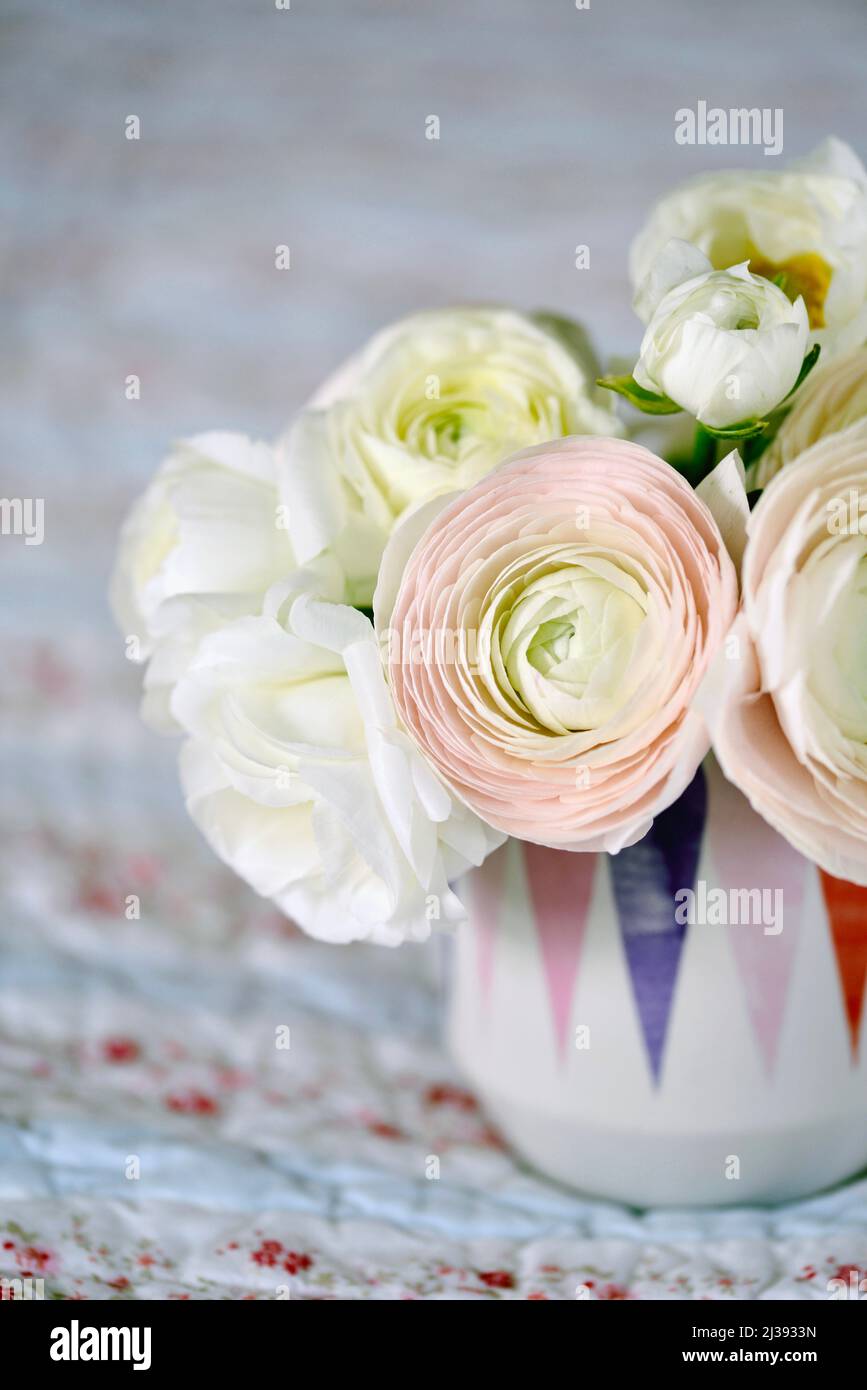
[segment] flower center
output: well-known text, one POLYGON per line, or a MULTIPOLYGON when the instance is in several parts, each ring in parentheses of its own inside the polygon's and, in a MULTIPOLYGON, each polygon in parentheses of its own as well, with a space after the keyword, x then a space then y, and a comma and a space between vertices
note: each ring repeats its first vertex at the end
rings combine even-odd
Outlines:
POLYGON ((830 266, 815 252, 799 254, 780 262, 773 262, 751 248, 749 255, 749 269, 753 274, 772 280, 782 276, 782 288, 790 301, 795 302, 799 295, 803 297, 812 330, 825 327, 824 307, 833 272, 830 266))
POLYGON ((554 392, 531 380, 520 380, 507 371, 487 372, 468 364, 462 373, 450 367, 448 376, 434 368, 423 380, 411 383, 393 407, 393 439, 421 459, 459 465, 506 439, 512 449, 566 432, 565 406, 554 392))
MULTIPOLYGON (((646 618, 647 596, 632 576, 624 572, 598 573, 579 564, 532 579, 498 619, 500 689, 518 702, 545 728, 555 733, 596 729, 613 718, 633 694, 641 675, 635 660, 639 636, 646 618)), ((614 572, 614 567, 606 564, 600 568, 614 572)))

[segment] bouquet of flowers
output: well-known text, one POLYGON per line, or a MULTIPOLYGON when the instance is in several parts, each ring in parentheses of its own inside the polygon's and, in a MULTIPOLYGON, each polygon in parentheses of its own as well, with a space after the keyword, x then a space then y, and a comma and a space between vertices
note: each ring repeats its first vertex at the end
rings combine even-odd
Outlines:
POLYGON ((145 663, 143 714, 158 730, 186 735, 178 762, 189 812, 219 857, 314 936, 338 943, 363 938, 392 946, 465 916, 452 884, 509 836, 571 852, 615 852, 638 841, 690 783, 709 748, 755 809, 800 851, 833 875, 867 885, 867 376, 867 173, 851 150, 835 139, 784 172, 722 172, 695 178, 660 201, 630 250, 634 306, 646 329, 631 373, 601 375, 582 328, 559 315, 485 306, 430 310, 386 328, 327 381, 275 446, 216 431, 177 445, 125 522, 111 590, 129 655, 145 663), (637 441, 652 429, 664 458, 637 441))

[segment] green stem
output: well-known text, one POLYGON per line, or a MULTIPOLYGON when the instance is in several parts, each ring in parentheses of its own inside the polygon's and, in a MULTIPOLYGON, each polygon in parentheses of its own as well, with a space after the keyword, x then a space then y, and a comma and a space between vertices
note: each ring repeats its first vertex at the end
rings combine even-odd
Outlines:
POLYGON ((716 463, 717 445, 717 440, 703 428, 701 424, 697 422, 693 446, 693 451, 687 475, 692 486, 696 487, 712 470, 716 463))

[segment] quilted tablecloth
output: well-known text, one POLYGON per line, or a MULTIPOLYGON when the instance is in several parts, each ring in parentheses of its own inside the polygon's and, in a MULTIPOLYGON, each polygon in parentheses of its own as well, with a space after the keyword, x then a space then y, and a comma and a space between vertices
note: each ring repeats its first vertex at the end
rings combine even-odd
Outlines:
POLYGON ((214 860, 185 818, 171 768, 171 751, 138 725, 133 674, 111 645, 89 640, 15 645, 5 676, 2 939, 0 950, 0 1275, 42 1279, 46 1297, 148 1299, 508 1299, 641 1298, 828 1298, 828 1280, 867 1268, 867 1181, 783 1210, 637 1213, 588 1200, 549 1184, 517 1164, 455 1073, 440 1043, 443 955, 436 945, 392 951, 373 947, 331 948, 305 939, 214 860))
MULTIPOLYGON (((9 293, 0 345, 4 495, 45 498, 45 544, 1 538, 0 579, 6 608, 0 682, 0 1277, 42 1279, 45 1296, 66 1299, 570 1299, 827 1299, 829 1279, 867 1270, 867 1182, 775 1212, 638 1213, 583 1199, 545 1182, 515 1162, 450 1064, 440 1041, 443 959, 438 947, 329 949, 304 939, 215 860, 187 820, 176 785, 173 748, 139 726, 138 672, 126 662, 103 599, 117 524, 171 437, 219 426, 273 436, 328 370, 383 322, 424 305, 482 299, 553 305, 592 320, 611 346, 636 339, 625 280, 627 241, 656 190, 699 168, 708 152, 675 150, 671 113, 727 70, 731 102, 750 104, 762 45, 742 44, 751 4, 734 0, 724 20, 689 3, 527 6, 522 0, 402 6, 371 0, 285 7, 193 0, 181 6, 9 1, 3 7, 3 240, 9 293), (573 266, 576 241, 592 245, 593 272, 582 279, 573 266), (443 138, 435 148, 422 137, 426 112, 441 115, 443 138), (292 272, 276 275, 274 245, 292 242, 292 272), (141 141, 123 139, 128 113, 141 117, 141 141), (140 400, 124 396, 128 373, 141 378, 140 400)), ((795 26, 782 0, 763 11, 762 33, 774 35, 774 105, 783 104, 793 155, 831 130, 859 145, 864 7, 841 3, 838 42, 828 43, 824 8, 804 6, 795 26), (805 60, 810 70, 810 101, 797 99, 805 60)))

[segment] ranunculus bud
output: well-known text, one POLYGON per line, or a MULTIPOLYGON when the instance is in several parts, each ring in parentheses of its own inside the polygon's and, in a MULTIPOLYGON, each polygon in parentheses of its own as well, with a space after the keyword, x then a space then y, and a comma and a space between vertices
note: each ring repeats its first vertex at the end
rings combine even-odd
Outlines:
POLYGON ((716 271, 696 249, 674 239, 661 254, 641 292, 642 303, 655 303, 633 375, 639 386, 670 399, 693 414, 701 424, 718 430, 764 417, 785 398, 797 380, 808 345, 808 317, 801 297, 793 305, 781 289, 768 280, 751 274, 745 263, 716 271))

